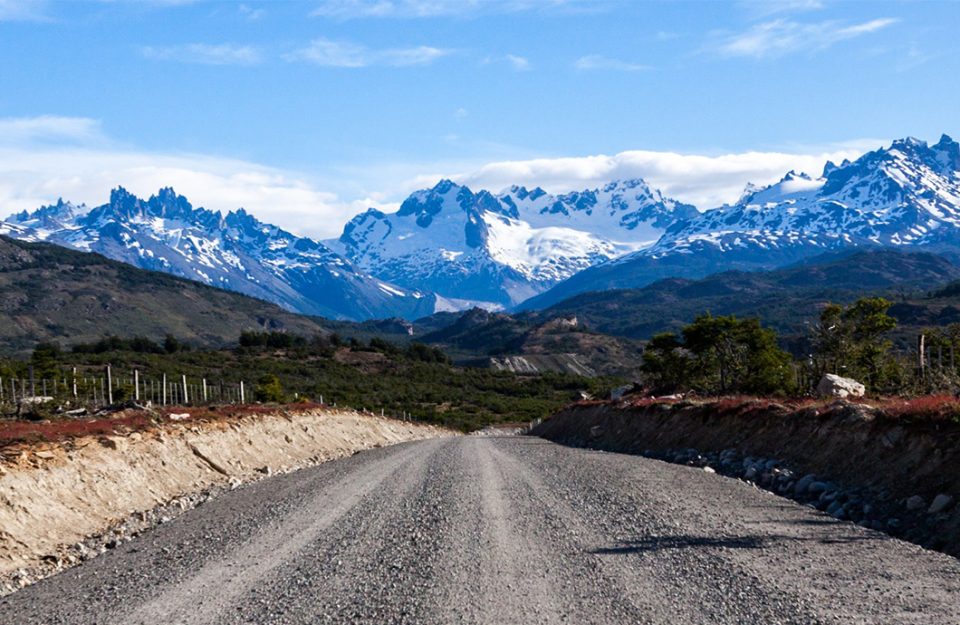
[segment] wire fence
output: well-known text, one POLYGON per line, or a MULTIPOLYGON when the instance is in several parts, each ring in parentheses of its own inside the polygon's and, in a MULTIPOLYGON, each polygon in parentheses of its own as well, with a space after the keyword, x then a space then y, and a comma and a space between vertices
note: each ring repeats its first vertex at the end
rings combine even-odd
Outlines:
POLYGON ((50 402, 66 403, 72 405, 99 408, 127 402, 143 405, 148 403, 159 406, 176 405, 192 406, 218 404, 241 404, 250 402, 253 398, 250 386, 243 381, 235 382, 189 377, 185 375, 142 375, 138 369, 117 375, 108 365, 101 375, 79 374, 76 369, 55 377, 0 377, 0 405, 12 406, 50 402))
MULTIPOLYGON (((69 417, 75 412, 77 416, 113 407, 134 406, 202 406, 247 404, 258 403, 256 388, 242 380, 237 381, 180 375, 154 374, 144 375, 136 369, 117 374, 109 365, 98 375, 73 369, 56 376, 0 377, 0 416, 15 417, 26 411, 44 405, 57 407, 57 413, 69 417)), ((419 417, 407 411, 390 411, 359 406, 352 408, 366 414, 384 416, 405 421, 421 421, 419 417)), ((318 403, 337 409, 337 402, 320 394, 318 403)))

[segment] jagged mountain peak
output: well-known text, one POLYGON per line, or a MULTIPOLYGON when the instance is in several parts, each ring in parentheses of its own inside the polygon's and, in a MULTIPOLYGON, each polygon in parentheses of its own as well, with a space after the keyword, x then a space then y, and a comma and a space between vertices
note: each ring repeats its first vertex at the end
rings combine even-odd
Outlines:
POLYGON ((779 182, 763 187, 749 185, 737 203, 706 211, 697 217, 670 228, 654 246, 586 270, 529 303, 536 307, 582 291, 599 288, 629 288, 668 276, 697 277, 727 269, 759 269, 776 267, 831 250, 882 247, 919 249, 960 253, 960 146, 945 134, 935 145, 909 136, 840 164, 827 162, 819 179, 789 171, 779 182))
POLYGON ((120 186, 111 191, 109 202, 86 212, 68 208, 68 203, 12 217, 10 224, 0 223, 0 232, 21 239, 42 240, 85 251, 92 251, 146 269, 157 270, 258 297, 302 313, 359 320, 400 314, 413 319, 435 311, 436 297, 405 290, 354 268, 351 263, 318 241, 296 235, 258 219, 242 207, 226 214, 195 207, 184 197, 167 186, 145 201, 120 186))
POLYGON ((429 188, 413 192, 393 215, 369 210, 351 219, 338 239, 327 244, 372 274, 405 286, 433 291, 462 305, 479 304, 489 308, 515 304, 583 268, 655 242, 671 225, 698 214, 694 207, 665 197, 640 178, 614 181, 596 188, 553 195, 539 187, 511 186, 499 193, 473 189, 446 179, 429 188))

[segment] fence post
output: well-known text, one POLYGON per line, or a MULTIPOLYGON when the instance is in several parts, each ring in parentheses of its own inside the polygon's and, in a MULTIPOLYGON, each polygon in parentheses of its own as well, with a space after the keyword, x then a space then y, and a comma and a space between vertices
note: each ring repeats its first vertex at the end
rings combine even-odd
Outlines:
POLYGON ((925 380, 925 336, 921 333, 918 338, 918 354, 919 376, 921 380, 925 380))
POLYGON ((208 399, 207 394, 207 382, 205 378, 203 378, 202 381, 202 398, 204 403, 206 403, 208 399))
POLYGON ((182 374, 181 378, 183 393, 183 405, 187 405, 189 403, 188 390, 186 376, 182 374))
POLYGON ((106 368, 107 384, 107 400, 109 405, 113 405, 113 395, 111 366, 108 364, 106 368))
POLYGON ((139 403, 140 401, 139 371, 135 369, 134 372, 134 384, 135 390, 134 397, 136 402, 139 403))
POLYGON ((77 389, 76 367, 72 367, 72 393, 75 400, 78 396, 77 389))
POLYGON ((167 402, 167 378, 165 372, 162 376, 162 387, 161 391, 162 399, 162 405, 166 406, 167 402))
POLYGON ((243 404, 245 403, 244 384, 244 383, 241 379, 239 387, 240 399, 240 403, 243 404))

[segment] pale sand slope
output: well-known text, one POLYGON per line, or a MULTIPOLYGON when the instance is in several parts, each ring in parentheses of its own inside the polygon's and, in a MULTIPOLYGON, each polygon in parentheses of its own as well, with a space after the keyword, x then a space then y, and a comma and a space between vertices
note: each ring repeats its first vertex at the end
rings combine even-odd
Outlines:
POLYGON ((117 522, 182 496, 227 483, 235 485, 266 473, 285 470, 347 456, 359 450, 452 434, 436 427, 340 411, 313 410, 301 413, 248 416, 228 422, 191 423, 187 421, 166 424, 151 432, 76 440, 67 445, 45 445, 43 452, 21 454, 20 462, 0 467, 0 575, 39 564, 47 556, 90 535, 101 533, 117 522))

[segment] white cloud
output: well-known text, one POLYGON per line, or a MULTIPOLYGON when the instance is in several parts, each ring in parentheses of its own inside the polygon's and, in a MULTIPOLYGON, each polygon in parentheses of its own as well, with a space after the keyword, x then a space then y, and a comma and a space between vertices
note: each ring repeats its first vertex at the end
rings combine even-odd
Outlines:
POLYGON ((790 53, 823 50, 837 43, 881 30, 899 21, 892 18, 879 18, 855 24, 844 24, 834 20, 812 23, 803 23, 782 19, 757 24, 745 32, 726 37, 716 44, 713 49, 724 56, 733 56, 760 58, 778 57, 790 53))
POLYGON ((21 210, 31 210, 59 198, 96 205, 106 202, 110 189, 120 185, 141 196, 149 196, 162 187, 171 186, 191 200, 194 205, 225 211, 245 207, 259 218, 301 234, 323 237, 339 236, 343 223, 365 206, 342 200, 332 193, 320 190, 316 182, 305 175, 238 159, 191 153, 154 153, 118 144, 101 135, 98 122, 84 118, 43 117, 30 119, 0 119, 0 218, 21 210))
POLYGON ((824 8, 824 4, 822 0, 741 0, 739 3, 742 8, 753 15, 760 17, 781 13, 800 12, 819 10, 824 8))
POLYGON ((580 12, 599 9, 610 4, 610 0, 322 0, 310 14, 315 17, 324 17, 340 19, 383 18, 398 18, 403 19, 449 17, 467 17, 482 14, 516 13, 530 11, 546 12, 560 10, 574 12, 580 12))
POLYGON ((596 187, 615 179, 642 178, 669 196, 693 204, 702 210, 737 201, 747 183, 768 184, 777 181, 789 170, 804 171, 816 176, 820 174, 827 159, 839 162, 846 158, 853 159, 879 145, 880 141, 864 140, 808 152, 741 152, 713 156, 651 151, 627 151, 616 154, 493 162, 468 171, 415 177, 406 184, 406 188, 420 188, 434 184, 440 177, 447 177, 475 188, 483 188, 497 191, 514 184, 538 186, 555 193, 596 187))
POLYGON ((307 46, 285 56, 288 61, 303 61, 324 67, 358 68, 378 65, 400 67, 427 65, 448 54, 452 51, 428 46, 420 46, 405 48, 372 49, 356 43, 319 38, 314 40, 307 46))
POLYGON ((260 19, 265 16, 266 12, 263 8, 255 8, 247 4, 241 4, 238 8, 238 12, 249 21, 255 21, 260 19))
POLYGON ((196 43, 182 45, 157 47, 149 46, 142 48, 143 55, 149 59, 163 60, 212 65, 254 65, 262 61, 262 56, 260 50, 252 46, 228 44, 208 44, 196 43))
POLYGON ((34 143, 50 141, 59 143, 88 142, 102 139, 100 123, 96 120, 85 118, 54 116, 47 116, 12 118, 0 118, 0 143, 34 143))
POLYGON ((5 21, 45 21, 49 19, 46 12, 48 3, 46 0, 0 0, 0 22, 5 21))
POLYGON ((634 72, 651 69, 650 66, 618 59, 606 57, 601 55, 588 55, 578 58, 574 64, 575 68, 581 70, 608 70, 634 72))
POLYGON ((516 71, 527 71, 531 69, 531 65, 529 59, 521 56, 511 54, 507 54, 505 58, 516 71))
POLYGON ((853 159, 885 142, 881 140, 866 140, 822 147, 801 147, 779 152, 747 152, 711 155, 635 150, 616 154, 475 163, 418 164, 398 161, 339 168, 326 179, 244 160, 205 154, 149 151, 117 143, 103 134, 99 123, 88 118, 51 117, 0 119, 0 217, 63 199, 97 205, 106 201, 111 188, 121 185, 141 196, 148 196, 162 187, 172 186, 196 205, 224 211, 244 207, 263 220, 300 234, 320 238, 337 237, 348 219, 371 206, 393 211, 411 190, 433 186, 441 178, 451 178, 477 189, 500 190, 514 184, 542 187, 556 193, 597 187, 612 180, 641 177, 668 195, 705 209, 736 200, 748 182, 759 184, 775 182, 791 169, 818 175, 827 160, 853 159))

